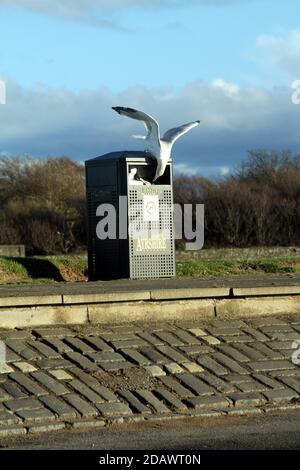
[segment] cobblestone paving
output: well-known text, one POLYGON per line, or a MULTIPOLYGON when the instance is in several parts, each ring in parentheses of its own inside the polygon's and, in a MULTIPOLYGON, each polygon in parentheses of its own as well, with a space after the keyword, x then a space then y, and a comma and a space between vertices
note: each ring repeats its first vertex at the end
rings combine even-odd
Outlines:
POLYGON ((68 326, 0 331, 0 340, 6 343, 7 356, 5 363, 0 364, 0 437, 72 428, 104 426, 116 422, 162 419, 175 419, 184 416, 213 416, 223 414, 236 414, 243 415, 295 408, 300 408, 300 367, 292 362, 293 343, 300 338, 300 315, 292 317, 262 318, 248 320, 179 323, 135 324, 114 326, 68 326))

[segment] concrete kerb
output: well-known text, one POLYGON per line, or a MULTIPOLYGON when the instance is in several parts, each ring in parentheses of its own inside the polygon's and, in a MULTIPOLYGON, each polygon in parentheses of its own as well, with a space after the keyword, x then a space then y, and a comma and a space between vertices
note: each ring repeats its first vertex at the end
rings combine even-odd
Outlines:
POLYGON ((232 293, 233 297, 265 296, 288 295, 293 295, 300 294, 300 285, 290 285, 286 286, 268 286, 256 287, 234 288, 232 289, 232 293))
POLYGON ((123 292, 101 293, 76 294, 64 295, 62 297, 62 302, 64 305, 77 304, 106 303, 113 302, 142 301, 150 300, 151 296, 150 291, 131 291, 127 292, 125 291, 121 291, 123 292))
POLYGON ((188 300, 164 301, 145 301, 102 304, 92 305, 88 306, 88 318, 90 323, 118 323, 140 321, 151 322, 185 320, 210 319, 215 317, 215 301, 212 299, 186 299, 188 300))
POLYGON ((293 296, 267 296, 225 299, 219 300, 216 304, 216 316, 222 319, 229 319, 253 316, 283 314, 300 314, 300 295, 293 296))
POLYGON ((23 296, 16 296, 0 297, 0 308, 5 307, 15 307, 19 306, 19 307, 47 305, 61 305, 63 302, 62 295, 33 295, 35 296, 29 295, 23 296))
POLYGON ((0 328, 5 328, 10 329, 37 326, 45 326, 59 324, 81 324, 88 323, 88 310, 87 306, 70 306, 66 307, 59 305, 55 305, 51 306, 14 307, 0 308, 0 328))
POLYGON ((161 300, 184 299, 198 299, 209 298, 230 297, 230 288, 226 287, 212 287, 210 288, 190 288, 168 289, 158 289, 150 291, 151 300, 161 300))
POLYGON ((0 297, 0 328, 28 327, 41 325, 99 323, 111 324, 138 321, 166 321, 210 319, 216 317, 223 319, 232 319, 243 317, 278 314, 300 314, 300 286, 290 285, 279 286, 241 287, 237 288, 221 287, 164 289, 140 290, 126 290, 111 292, 52 295, 22 296, 0 297))

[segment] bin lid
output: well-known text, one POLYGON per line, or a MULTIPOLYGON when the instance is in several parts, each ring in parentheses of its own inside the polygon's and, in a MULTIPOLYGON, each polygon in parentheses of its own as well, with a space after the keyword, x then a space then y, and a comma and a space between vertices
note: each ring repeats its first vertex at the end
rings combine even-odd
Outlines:
POLYGON ((85 164, 88 165, 97 163, 98 161, 111 160, 109 161, 118 160, 123 160, 136 162, 139 161, 148 161, 154 163, 152 162, 156 160, 148 152, 142 151, 115 151, 117 152, 112 152, 90 159, 85 161, 85 164))

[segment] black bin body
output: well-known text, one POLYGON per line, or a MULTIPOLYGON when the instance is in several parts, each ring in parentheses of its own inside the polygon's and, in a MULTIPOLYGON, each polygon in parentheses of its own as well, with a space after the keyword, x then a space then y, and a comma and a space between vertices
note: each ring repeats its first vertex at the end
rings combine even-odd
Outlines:
POLYGON ((154 183, 145 185, 132 180, 132 172, 135 172, 137 176, 152 181, 156 170, 156 161, 145 152, 125 151, 121 152, 114 152, 86 161, 87 224, 88 246, 88 258, 89 280, 93 281, 125 278, 140 279, 163 278, 175 276, 175 256, 173 218, 173 210, 161 213, 154 221, 144 217, 144 207, 148 208, 147 201, 152 200, 158 201, 159 207, 163 204, 173 207, 172 164, 170 160, 163 176, 158 179, 154 183), (110 204, 114 206, 116 215, 116 239, 99 239, 96 230, 100 219, 97 215, 97 208, 102 204, 110 204), (145 230, 156 228, 158 240, 153 241, 142 240, 135 240, 128 226, 130 222, 145 230), (168 236, 164 241, 159 230, 163 227, 168 236), (120 196, 126 196, 127 205, 124 206, 124 201, 120 204, 120 196), (120 223, 120 214, 125 220, 125 225, 120 223), (122 225, 121 231, 124 235, 120 236, 120 225, 122 225), (141 211, 136 211, 137 206, 141 211))

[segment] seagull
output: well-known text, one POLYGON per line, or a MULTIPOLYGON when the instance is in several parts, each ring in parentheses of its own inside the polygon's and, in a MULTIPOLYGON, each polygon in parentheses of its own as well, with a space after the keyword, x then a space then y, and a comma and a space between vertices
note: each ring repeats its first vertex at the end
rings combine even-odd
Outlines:
POLYGON ((111 108, 121 115, 144 122, 147 132, 147 136, 132 136, 135 138, 145 140, 146 144, 145 150, 151 154, 157 161, 157 166, 155 176, 153 180, 154 181, 164 174, 168 162, 171 157, 172 148, 177 139, 188 132, 193 128, 199 126, 200 121, 196 121, 185 124, 176 128, 172 128, 165 133, 161 139, 160 134, 159 123, 151 116, 141 111, 132 108, 116 106, 111 108))

